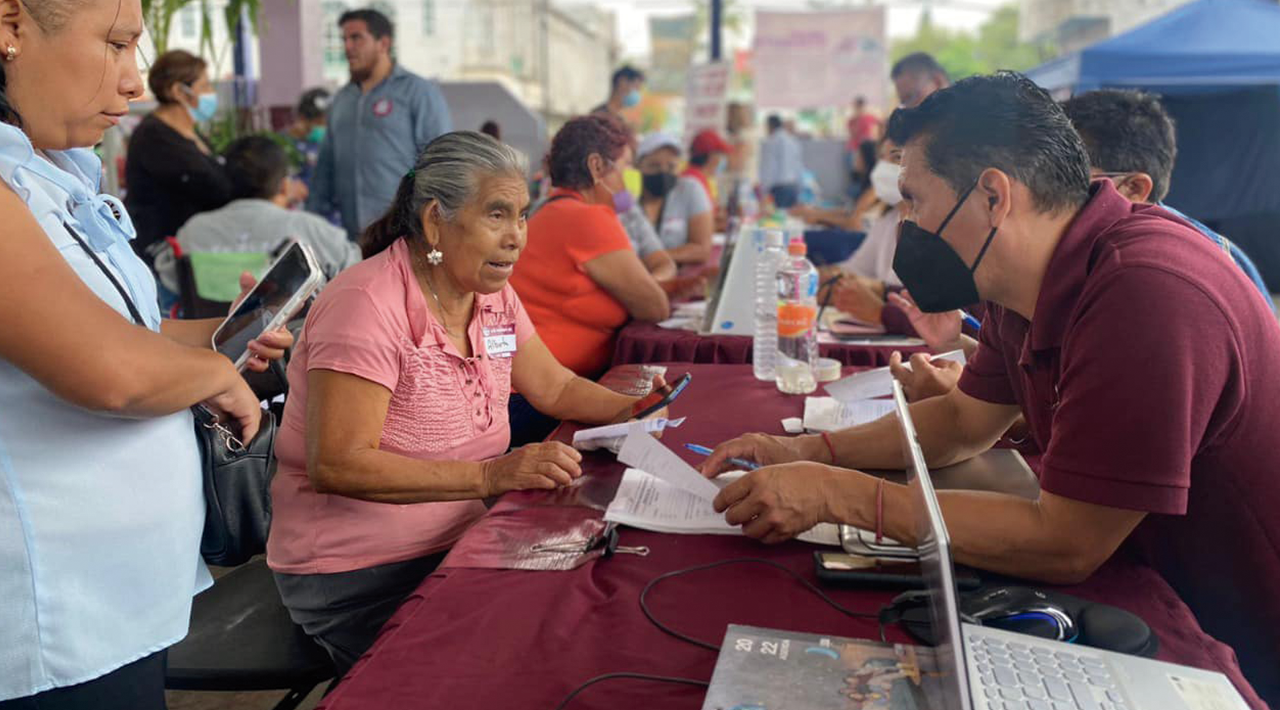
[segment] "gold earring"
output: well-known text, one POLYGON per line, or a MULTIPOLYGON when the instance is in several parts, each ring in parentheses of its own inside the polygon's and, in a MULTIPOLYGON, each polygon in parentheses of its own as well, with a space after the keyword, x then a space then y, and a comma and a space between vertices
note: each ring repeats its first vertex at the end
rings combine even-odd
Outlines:
POLYGON ((17 54, 17 49, 13 45, 9 45, 6 50, 5 57, 7 61, 12 61, 16 58, 17 54))

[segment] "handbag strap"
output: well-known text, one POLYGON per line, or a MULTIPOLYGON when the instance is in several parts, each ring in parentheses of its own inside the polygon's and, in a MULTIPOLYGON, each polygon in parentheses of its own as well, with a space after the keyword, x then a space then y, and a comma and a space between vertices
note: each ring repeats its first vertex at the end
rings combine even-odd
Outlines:
MULTIPOLYGON (((83 239, 64 221, 63 226, 71 236, 88 255, 94 263, 112 284, 126 304, 131 316, 137 324, 145 327, 145 322, 140 312, 121 283, 83 239)), ((223 438, 225 446, 233 452, 245 451, 246 445, 227 428, 222 425, 218 417, 201 402, 191 407, 197 421, 197 425, 213 431, 223 438)))
POLYGON ((70 235, 86 253, 114 287, 125 303, 133 320, 139 325, 145 325, 145 320, 124 287, 116 277, 106 266, 93 250, 89 247, 82 237, 71 228, 65 221, 62 225, 70 235))

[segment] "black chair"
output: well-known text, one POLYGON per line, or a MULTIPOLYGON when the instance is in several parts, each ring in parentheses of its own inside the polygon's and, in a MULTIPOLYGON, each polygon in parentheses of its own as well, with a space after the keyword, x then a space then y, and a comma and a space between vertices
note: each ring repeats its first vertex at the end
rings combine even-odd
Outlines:
POLYGON ((272 575, 264 560, 256 559, 237 568, 215 581, 214 586, 195 597, 189 633, 185 639, 169 649, 165 688, 173 690, 210 691, 243 691, 288 690, 287 695, 275 706, 275 710, 293 710, 321 683, 334 677, 335 670, 327 653, 292 622, 281 600, 272 575))

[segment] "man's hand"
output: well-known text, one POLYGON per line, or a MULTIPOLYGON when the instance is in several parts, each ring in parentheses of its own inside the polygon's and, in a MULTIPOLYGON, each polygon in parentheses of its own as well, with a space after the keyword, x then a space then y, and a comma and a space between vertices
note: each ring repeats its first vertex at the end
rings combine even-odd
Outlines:
POLYGON ((705 476, 713 477, 727 470, 736 470, 741 467, 731 463, 728 459, 735 458, 743 459, 764 466, 768 466, 810 460, 814 458, 810 453, 809 440, 816 437, 785 437, 762 434, 748 434, 720 444, 702 464, 701 471, 705 476))
MULTIPOLYGON (((266 332, 248 343, 247 348, 252 353, 246 364, 246 368, 255 372, 265 372, 273 361, 284 359, 285 352, 294 344, 294 337, 287 329, 283 328, 275 331, 266 332)), ((247 270, 240 275, 241 293, 232 305, 231 312, 234 313, 240 302, 244 300, 257 284, 257 279, 247 270)))
POLYGON ((937 313, 926 313, 920 310, 911 298, 908 291, 888 294, 889 302, 903 311, 908 317, 912 326, 933 352, 940 353, 961 348, 960 343, 962 320, 959 310, 937 313))
POLYGON ((834 284, 833 288, 831 304, 840 311, 849 314, 863 322, 877 324, 881 322, 881 316, 884 308, 883 283, 846 273, 844 278, 834 284))
POLYGON ((919 352, 910 358, 910 369, 904 366, 901 354, 895 351, 891 354, 889 366, 892 374, 902 385, 909 402, 913 402, 946 394, 956 387, 963 369, 963 364, 949 360, 932 361, 928 355, 919 352))
POLYGON ((725 521, 732 525, 741 525, 746 536, 771 544, 791 539, 822 522, 831 520, 831 511, 827 502, 839 494, 834 491, 837 473, 829 467, 811 463, 797 463, 788 465, 770 466, 751 472, 724 488, 714 501, 715 511, 725 513, 725 521))

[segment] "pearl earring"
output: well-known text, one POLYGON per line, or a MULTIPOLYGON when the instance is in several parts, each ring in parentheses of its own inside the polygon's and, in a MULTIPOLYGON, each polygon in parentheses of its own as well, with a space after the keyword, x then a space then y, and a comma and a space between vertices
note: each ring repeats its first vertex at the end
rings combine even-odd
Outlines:
POLYGON ((17 50, 14 46, 10 45, 6 48, 5 57, 7 61, 12 61, 16 58, 17 54, 17 50))
POLYGON ((444 257, 443 253, 433 247, 431 251, 427 255, 427 261, 432 265, 438 265, 443 262, 444 257))

